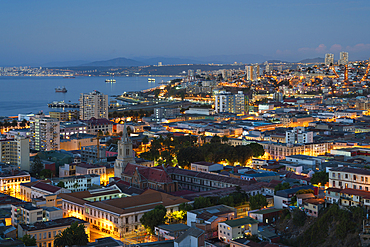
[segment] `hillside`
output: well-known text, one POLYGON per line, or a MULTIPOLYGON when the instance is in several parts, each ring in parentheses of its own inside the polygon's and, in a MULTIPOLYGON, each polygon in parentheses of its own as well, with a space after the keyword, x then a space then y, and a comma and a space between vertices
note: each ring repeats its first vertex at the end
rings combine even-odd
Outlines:
POLYGON ((331 207, 323 209, 318 218, 310 217, 302 217, 302 214, 296 212, 290 213, 285 213, 276 224, 276 228, 282 239, 282 243, 292 246, 300 247, 313 246, 323 247, 334 246, 338 247, 353 246, 359 246, 360 242, 359 234, 362 229, 362 220, 364 217, 363 209, 358 207, 352 207, 348 209, 340 209, 338 205, 332 205, 331 207), (297 217, 301 217, 299 221, 297 217))

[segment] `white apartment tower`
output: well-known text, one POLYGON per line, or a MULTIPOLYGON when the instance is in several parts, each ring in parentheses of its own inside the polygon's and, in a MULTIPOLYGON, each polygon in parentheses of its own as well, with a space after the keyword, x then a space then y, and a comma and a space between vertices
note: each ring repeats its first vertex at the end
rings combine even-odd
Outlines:
POLYGON ((246 79, 250 81, 255 81, 259 78, 260 74, 260 68, 258 64, 256 64, 254 65, 247 66, 245 67, 246 69, 246 77, 247 77, 246 79))
POLYGON ((220 113, 225 112, 237 114, 245 114, 246 103, 246 99, 245 96, 242 91, 240 91, 236 94, 231 94, 230 92, 222 91, 215 95, 215 112, 220 113))
POLYGON ((286 143, 289 144, 296 144, 296 143, 300 144, 309 143, 313 143, 313 132, 311 131, 305 131, 304 127, 296 127, 298 128, 293 128, 293 130, 286 131, 286 143))
POLYGON ((338 62, 339 65, 344 65, 348 64, 348 52, 340 52, 340 58, 338 62))
POLYGON ((82 93, 79 100, 80 102, 80 119, 83 120, 88 120, 94 117, 94 118, 99 119, 103 118, 108 119, 108 95, 105 95, 96 90, 88 94, 84 94, 82 93))
POLYGON ((264 64, 265 66, 265 73, 270 73, 270 66, 267 60, 264 64))
POLYGON ((8 139, 0 140, 0 161, 8 164, 15 165, 22 170, 30 171, 29 147, 30 149, 29 140, 29 139, 22 136, 16 135, 15 134, 14 139, 8 139))
POLYGON ((30 120, 31 134, 32 132, 31 141, 31 148, 38 151, 42 151, 59 150, 60 148, 60 123, 58 119, 47 117, 43 115, 37 115, 32 119, 30 120))
POLYGON ((333 65, 334 63, 334 54, 327 53, 326 55, 325 53, 325 65, 328 66, 333 65))
POLYGON ((118 153, 117 158, 115 162, 114 169, 114 176, 120 178, 123 171, 127 164, 127 163, 136 164, 135 159, 133 151, 133 147, 132 142, 128 135, 127 130, 126 121, 124 124, 124 129, 123 134, 121 138, 118 142, 118 153))

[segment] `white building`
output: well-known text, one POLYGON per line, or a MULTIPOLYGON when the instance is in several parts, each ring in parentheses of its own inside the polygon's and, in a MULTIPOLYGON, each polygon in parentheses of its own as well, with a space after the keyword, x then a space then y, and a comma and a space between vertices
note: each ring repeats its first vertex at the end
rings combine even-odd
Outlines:
POLYGON ((254 235, 258 233, 258 221, 250 217, 246 217, 242 218, 220 222, 218 224, 218 238, 223 241, 227 243, 231 240, 232 240, 244 237, 244 234, 250 235, 254 235))
POLYGON ((103 118, 108 119, 108 95, 105 95, 96 90, 88 94, 81 94, 79 101, 80 101, 80 119, 83 120, 88 120, 94 117, 94 118, 99 119, 103 118))
POLYGON ((215 95, 215 101, 214 103, 215 107, 215 111, 216 113, 220 113, 224 112, 238 114, 245 114, 246 110, 246 100, 245 96, 242 91, 240 91, 236 94, 232 94, 229 92, 224 91, 220 91, 219 93, 215 95))
POLYGON ((215 163, 200 161, 202 162, 197 162, 191 163, 191 170, 195 171, 206 172, 218 172, 222 170, 224 165, 215 163))
POLYGON ((15 135, 13 139, 8 139, 0 140, 0 161, 4 163, 14 165, 18 167, 22 170, 30 171, 28 170, 30 170, 29 147, 30 147, 29 143, 29 139, 22 136, 15 135))
POLYGON ((313 141, 313 132, 311 131, 306 131, 305 132, 304 127, 297 127, 292 130, 288 131, 286 131, 286 142, 287 144, 304 143, 312 143, 313 141))
POLYGON ((252 65, 244 67, 246 68, 246 79, 250 81, 257 81, 257 80, 260 76, 260 68, 258 64, 254 65, 252 65))
POLYGON ((328 66, 333 65, 334 63, 334 54, 327 53, 326 55, 325 53, 325 65, 328 66))
POLYGON ((370 172, 368 169, 364 169, 347 167, 339 167, 337 168, 333 168, 329 170, 329 187, 341 189, 343 189, 347 188, 361 190, 365 191, 369 191, 370 187, 370 172))
POLYGON ((339 65, 347 65, 348 63, 348 52, 340 52, 340 58, 338 62, 339 65))
POLYGON ((43 115, 37 115, 32 119, 30 121, 30 126, 32 135, 31 140, 31 148, 39 151, 43 151, 60 150, 60 124, 59 120, 52 118, 46 117, 43 115))

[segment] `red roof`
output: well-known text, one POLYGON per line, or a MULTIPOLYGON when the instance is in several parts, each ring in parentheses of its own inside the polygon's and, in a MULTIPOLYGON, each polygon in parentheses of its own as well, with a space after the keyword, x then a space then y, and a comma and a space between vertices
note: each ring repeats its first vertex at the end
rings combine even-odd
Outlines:
POLYGON ((143 178, 146 180, 153 181, 157 182, 168 183, 172 182, 172 180, 165 170, 161 167, 147 167, 128 163, 125 168, 122 174, 126 174, 132 176, 135 172, 137 170, 143 180, 143 178))
POLYGON ((60 190, 62 189, 62 188, 52 185, 41 182, 37 182, 39 183, 34 184, 32 187, 40 189, 46 191, 53 193, 55 193, 60 190))

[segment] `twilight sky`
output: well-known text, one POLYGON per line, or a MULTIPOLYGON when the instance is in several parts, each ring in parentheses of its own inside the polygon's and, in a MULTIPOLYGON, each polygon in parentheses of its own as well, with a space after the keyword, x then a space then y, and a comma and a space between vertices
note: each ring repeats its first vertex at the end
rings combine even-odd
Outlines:
POLYGON ((348 51, 350 60, 370 58, 370 23, 369 19, 370 0, 353 1, 347 0, 314 0, 308 1, 286 0, 223 0, 189 0, 185 1, 167 0, 138 0, 96 1, 92 0, 28 1, 0 1, 0 65, 21 65, 40 64, 55 61, 67 61, 80 60, 91 61, 125 57, 130 58, 142 56, 195 57, 220 55, 260 54, 272 59, 295 61, 307 58, 322 57, 328 52, 334 53, 337 60, 341 51, 348 51))

